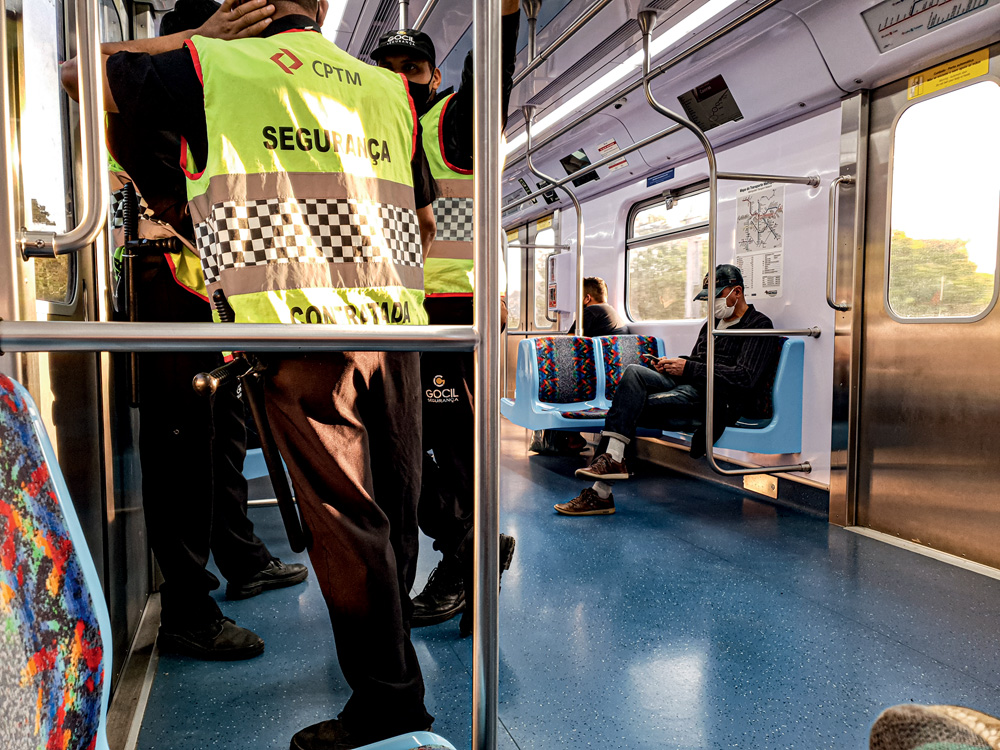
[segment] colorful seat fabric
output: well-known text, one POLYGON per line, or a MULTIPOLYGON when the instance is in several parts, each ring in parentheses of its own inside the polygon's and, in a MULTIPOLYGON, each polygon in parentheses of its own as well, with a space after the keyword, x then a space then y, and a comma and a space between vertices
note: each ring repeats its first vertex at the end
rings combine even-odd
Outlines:
POLYGON ((631 364, 644 364, 640 356, 645 354, 657 357, 663 357, 663 342, 654 336, 621 335, 596 338, 601 348, 605 374, 605 383, 603 397, 609 408, 625 369, 631 364))
POLYGON ((596 397, 596 372, 594 339, 579 337, 543 337, 534 339, 539 373, 538 396, 539 401, 545 403, 575 403, 589 401, 596 397))
POLYGON ((0 374, 0 706, 0 746, 6 750, 49 748, 72 750, 108 750, 104 727, 108 696, 106 677, 110 663, 110 622, 97 574, 63 479, 36 407, 27 392, 17 383, 0 374))

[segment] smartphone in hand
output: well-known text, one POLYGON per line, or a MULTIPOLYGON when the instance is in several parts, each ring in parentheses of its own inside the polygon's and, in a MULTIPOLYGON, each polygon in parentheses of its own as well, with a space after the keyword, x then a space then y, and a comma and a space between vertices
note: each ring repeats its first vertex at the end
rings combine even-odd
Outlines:
POLYGON ((646 365, 650 367, 654 367, 656 362, 658 362, 659 358, 652 355, 646 354, 645 353, 641 355, 641 358, 646 365))

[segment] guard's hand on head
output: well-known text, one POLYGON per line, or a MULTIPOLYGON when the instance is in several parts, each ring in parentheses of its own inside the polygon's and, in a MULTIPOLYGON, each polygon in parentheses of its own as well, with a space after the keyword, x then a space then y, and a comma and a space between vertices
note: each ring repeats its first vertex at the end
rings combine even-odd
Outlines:
POLYGON ((202 36, 227 40, 258 36, 271 22, 271 17, 275 11, 275 6, 269 3, 269 0, 225 0, 218 11, 209 18, 195 33, 202 36))

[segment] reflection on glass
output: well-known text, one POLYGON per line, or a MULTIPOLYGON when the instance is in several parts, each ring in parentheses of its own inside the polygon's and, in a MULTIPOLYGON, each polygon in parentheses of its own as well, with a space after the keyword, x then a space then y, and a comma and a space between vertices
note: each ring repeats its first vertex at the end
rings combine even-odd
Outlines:
POLYGON ((520 240, 509 241, 506 266, 507 274, 508 329, 515 330, 520 328, 522 263, 522 249, 520 245, 520 240))
POLYGON ((709 222, 709 193, 706 191, 682 197, 673 201, 670 208, 666 207, 666 200, 639 210, 633 218, 632 237, 639 238, 709 222))
POLYGON ((915 104, 903 113, 895 128, 893 148, 888 291, 889 307, 896 316, 904 318, 958 318, 978 316, 989 307, 994 291, 1000 220, 1000 140, 996 136, 996 123, 1000 121, 1000 86, 992 82, 982 82, 915 104))
POLYGON ((706 317, 706 305, 702 302, 695 302, 693 298, 701 288, 708 260, 708 234, 700 234, 679 239, 666 241, 645 247, 628 249, 628 311, 633 320, 680 320, 706 317))
MULTIPOLYGON (((535 265, 534 290, 534 324, 537 329, 548 329, 553 327, 554 323, 547 318, 547 259, 556 252, 555 250, 536 248, 534 252, 535 265)), ((537 232, 534 243, 540 245, 555 245, 555 233, 552 227, 537 232)))

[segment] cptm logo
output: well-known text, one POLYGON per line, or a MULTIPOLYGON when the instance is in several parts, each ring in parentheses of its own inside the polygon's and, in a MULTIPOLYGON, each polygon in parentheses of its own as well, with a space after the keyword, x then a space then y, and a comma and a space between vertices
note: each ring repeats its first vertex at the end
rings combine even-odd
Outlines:
POLYGON ((295 70, 302 67, 303 63, 292 53, 288 50, 283 48, 269 59, 275 62, 286 74, 293 74, 295 70), (290 65, 286 65, 281 59, 286 56, 291 61, 290 65))

